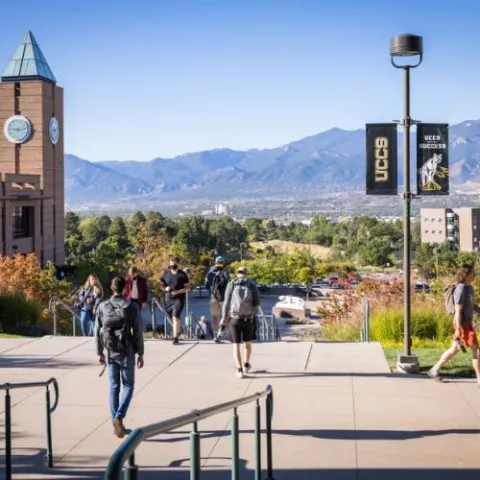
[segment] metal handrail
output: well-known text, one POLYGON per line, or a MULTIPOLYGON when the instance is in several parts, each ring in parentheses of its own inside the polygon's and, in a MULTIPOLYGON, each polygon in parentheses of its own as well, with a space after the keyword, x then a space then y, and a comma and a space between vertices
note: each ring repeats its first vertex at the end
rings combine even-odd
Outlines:
POLYGON ((53 335, 56 336, 57 334, 57 316, 56 309, 58 303, 61 306, 66 310, 72 314, 72 322, 73 336, 76 336, 76 320, 81 320, 81 317, 67 304, 56 296, 50 297, 49 306, 49 312, 53 314, 54 326, 54 330, 53 335))
MULTIPOLYGON (((157 308, 163 313, 164 317, 168 322, 171 328, 172 334, 173 336, 173 321, 172 319, 164 307, 159 301, 156 297, 152 297, 151 302, 151 311, 152 325, 153 335, 155 335, 156 327, 156 322, 155 309, 157 308)), ((165 337, 168 338, 167 329, 167 324, 165 321, 165 337)))
POLYGON ((192 424, 193 428, 190 436, 191 446, 191 465, 190 480, 198 480, 200 476, 200 435, 198 429, 198 422, 233 409, 232 430, 232 478, 239 479, 239 453, 238 444, 239 430, 237 409, 241 406, 256 401, 255 415, 256 461, 255 479, 261 479, 261 450, 260 435, 261 431, 260 410, 260 399, 266 396, 266 436, 267 458, 267 480, 273 480, 272 427, 271 423, 273 415, 273 389, 269 384, 263 391, 238 399, 200 410, 195 410, 190 413, 164 421, 135 429, 130 434, 115 451, 110 458, 105 474, 105 480, 119 480, 123 465, 127 462, 124 478, 126 480, 138 480, 138 467, 135 463, 135 450, 142 442, 152 437, 192 424))
POLYGON ((11 398, 10 391, 18 389, 41 387, 46 387, 46 413, 47 435, 47 463, 49 468, 53 468, 53 455, 52 438, 51 415, 57 408, 59 400, 59 387, 56 378, 51 377, 48 381, 39 382, 7 383, 0 384, 0 391, 5 391, 5 466, 6 480, 12 480, 12 466, 11 413, 11 398), (52 406, 50 399, 50 391, 49 386, 53 384, 55 395, 55 400, 52 406))
POLYGON ((277 341, 281 340, 280 334, 278 328, 275 315, 266 316, 263 309, 260 305, 258 308, 259 315, 262 320, 262 341, 268 340, 277 341), (271 324, 269 324, 267 317, 271 317, 271 324))

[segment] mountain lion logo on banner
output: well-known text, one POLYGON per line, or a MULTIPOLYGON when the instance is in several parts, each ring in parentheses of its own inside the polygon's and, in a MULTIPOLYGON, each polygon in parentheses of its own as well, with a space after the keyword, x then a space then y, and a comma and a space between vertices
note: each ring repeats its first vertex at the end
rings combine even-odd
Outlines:
POLYGON ((444 178, 448 176, 448 168, 440 165, 442 161, 442 154, 436 154, 434 153, 432 157, 426 161, 420 170, 421 176, 421 191, 437 191, 441 190, 441 186, 435 181, 435 176, 439 179, 444 178))

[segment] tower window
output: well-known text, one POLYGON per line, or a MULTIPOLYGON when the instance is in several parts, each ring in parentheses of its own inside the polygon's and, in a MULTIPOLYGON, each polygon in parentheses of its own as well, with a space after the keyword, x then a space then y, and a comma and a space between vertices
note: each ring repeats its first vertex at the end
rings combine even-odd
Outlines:
POLYGON ((26 207, 24 206, 22 207, 14 207, 12 217, 13 225, 13 238, 16 239, 28 238, 34 236, 34 207, 30 206, 26 207))
POLYGON ((21 86, 20 82, 15 82, 14 87, 14 96, 17 97, 21 96, 21 86))

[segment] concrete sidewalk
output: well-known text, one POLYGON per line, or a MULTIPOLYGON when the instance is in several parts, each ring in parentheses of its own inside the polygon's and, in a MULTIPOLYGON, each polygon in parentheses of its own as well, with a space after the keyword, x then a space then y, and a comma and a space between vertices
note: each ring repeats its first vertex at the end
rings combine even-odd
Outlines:
MULTIPOLYGON (((253 373, 246 379, 235 378, 230 344, 184 343, 176 347, 167 342, 153 340, 146 343, 146 367, 137 373, 136 392, 126 423, 132 428, 247 395, 273 384, 275 401, 273 442, 275 479, 367 480, 479 478, 480 390, 470 380, 439 384, 425 378, 391 375, 379 344, 346 344, 298 342, 259 344, 254 345, 253 373)), ((13 412, 14 479, 102 478, 110 455, 120 443, 113 435, 109 417, 107 375, 99 379, 92 339, 44 337, 36 340, 0 340, 0 382, 43 380, 55 375, 60 385, 60 405, 53 415, 55 468, 50 472, 44 468, 45 444, 45 397, 43 389, 21 390, 12 392, 13 412)), ((146 442, 139 447, 136 458, 142 479, 189 479, 189 432, 186 428, 146 442)), ((223 414, 201 422, 202 478, 214 480, 230 478, 230 414, 223 414)), ((240 408, 242 478, 252 478, 254 466, 253 409, 252 405, 240 408)), ((2 411, 0 447, 4 448, 2 411)))

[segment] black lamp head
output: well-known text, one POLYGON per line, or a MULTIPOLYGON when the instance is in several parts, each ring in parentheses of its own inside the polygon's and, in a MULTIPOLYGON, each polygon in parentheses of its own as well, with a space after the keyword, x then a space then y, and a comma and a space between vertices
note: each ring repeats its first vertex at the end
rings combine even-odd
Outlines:
POLYGON ((398 68, 403 66, 395 64, 394 59, 397 57, 408 57, 419 56, 419 62, 415 65, 409 65, 413 68, 417 66, 422 62, 423 52, 423 37, 411 34, 401 34, 390 39, 390 52, 392 64, 398 68))
POLYGON ((414 56, 423 54, 423 38, 420 36, 409 34, 402 34, 392 38, 390 41, 390 54, 393 56, 414 56))

